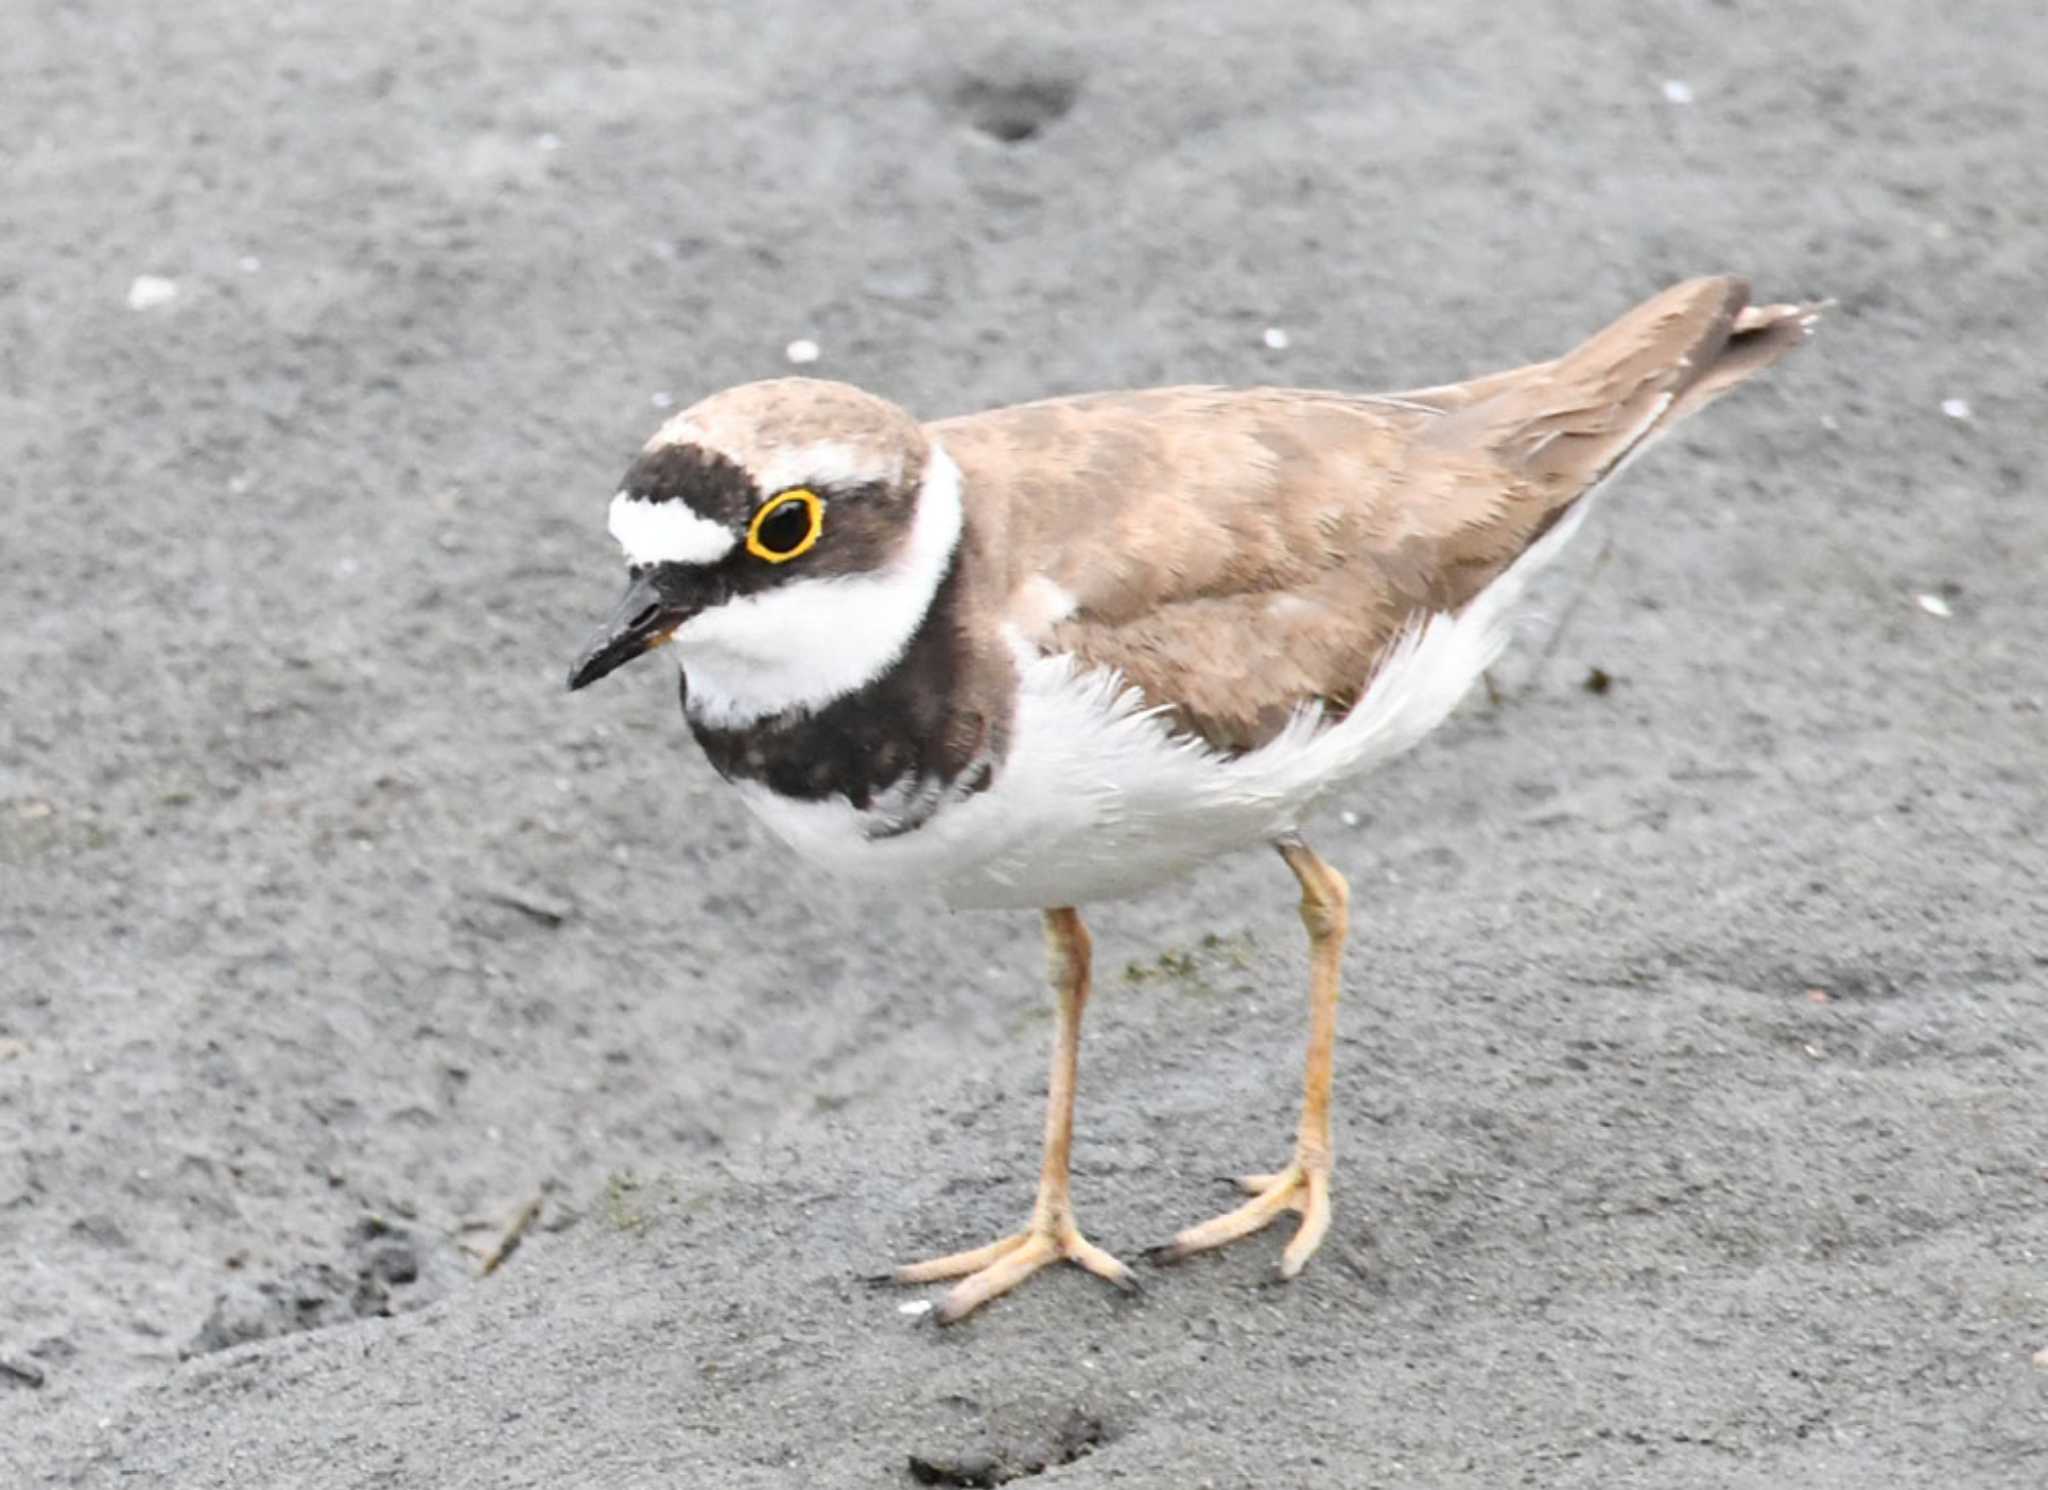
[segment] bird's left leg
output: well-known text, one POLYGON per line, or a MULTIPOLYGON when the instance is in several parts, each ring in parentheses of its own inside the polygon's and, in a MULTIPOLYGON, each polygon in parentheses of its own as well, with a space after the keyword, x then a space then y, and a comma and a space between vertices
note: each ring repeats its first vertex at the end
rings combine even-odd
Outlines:
POLYGON ((1136 1281, 1121 1262, 1084 1239, 1075 1222, 1069 1196, 1069 1168, 1081 1017, 1091 989, 1091 940, 1076 910, 1065 908, 1045 912, 1048 961, 1058 1006, 1049 1088, 1041 1178, 1036 1205, 1026 1229, 987 1246, 899 1268, 892 1280, 908 1285, 961 1277, 939 1305, 935 1317, 941 1325, 954 1322, 1056 1260, 1066 1259, 1128 1291, 1136 1291, 1136 1281))
POLYGON ((1292 834, 1275 844, 1303 890, 1300 911, 1311 944, 1310 1029, 1304 1084, 1304 1098, 1294 1157, 1286 1168, 1276 1173, 1244 1175, 1238 1183, 1254 1197, 1233 1211, 1186 1230, 1149 1255, 1157 1262, 1174 1262, 1260 1230, 1285 1211, 1300 1211, 1303 1221, 1284 1252, 1277 1272, 1283 1280, 1296 1276, 1321 1243, 1330 1223, 1329 1189, 1332 1164, 1330 1113, 1336 1016, 1343 950, 1348 930, 1349 887, 1343 876, 1292 834))

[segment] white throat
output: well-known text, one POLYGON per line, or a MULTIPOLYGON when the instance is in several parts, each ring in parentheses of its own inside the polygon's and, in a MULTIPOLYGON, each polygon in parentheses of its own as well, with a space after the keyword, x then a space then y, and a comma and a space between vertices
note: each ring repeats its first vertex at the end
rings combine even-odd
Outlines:
POLYGON ((788 710, 814 711, 876 679, 899 661, 926 615, 958 545, 963 522, 960 472, 944 448, 934 440, 919 488, 912 527, 898 555, 884 568, 862 575, 802 579, 722 604, 691 619, 674 633, 670 642, 687 680, 687 712, 693 721, 719 728, 737 728, 788 710))

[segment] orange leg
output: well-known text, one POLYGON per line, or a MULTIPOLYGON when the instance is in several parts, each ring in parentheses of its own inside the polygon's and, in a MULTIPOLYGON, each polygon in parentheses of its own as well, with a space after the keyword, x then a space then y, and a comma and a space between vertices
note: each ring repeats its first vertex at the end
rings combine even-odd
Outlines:
POLYGON ((1170 1263, 1257 1232, 1285 1211, 1298 1211, 1304 1219, 1283 1254, 1277 1273, 1286 1280, 1298 1274, 1323 1240, 1330 1222, 1329 1189, 1333 1158, 1330 1115, 1335 1028, 1343 949, 1348 930, 1349 889, 1343 876, 1294 836, 1275 845, 1302 886, 1301 915, 1311 941, 1310 1024, 1302 1110, 1293 1160, 1278 1173, 1242 1175, 1238 1183, 1254 1197, 1235 1210, 1184 1231, 1149 1255, 1156 1261, 1170 1263))
POLYGON ((1122 1263, 1084 1239, 1074 1221, 1069 1194, 1069 1167, 1081 1017, 1091 989, 1091 940, 1076 910, 1065 908, 1045 912, 1049 967, 1058 1003, 1039 1191, 1034 1211, 1025 1229, 986 1246, 899 1268, 892 1276, 897 1283, 912 1284, 960 1278, 937 1308, 935 1317, 940 1324, 954 1323, 993 1297, 1003 1294, 1054 1260, 1068 1260, 1128 1291, 1136 1291, 1136 1281, 1122 1263))

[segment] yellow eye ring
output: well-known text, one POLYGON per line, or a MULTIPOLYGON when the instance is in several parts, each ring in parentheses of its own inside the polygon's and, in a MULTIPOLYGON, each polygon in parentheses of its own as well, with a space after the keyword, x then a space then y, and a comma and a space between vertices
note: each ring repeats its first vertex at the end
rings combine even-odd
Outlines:
POLYGON ((824 500, 807 488, 793 488, 779 494, 764 504, 753 517, 746 536, 746 547, 749 553, 769 563, 780 564, 797 558, 814 546, 822 532, 824 500), (806 520, 804 529, 794 542, 788 542, 788 521, 785 515, 798 506, 802 509, 806 520), (776 519, 779 530, 769 538, 787 545, 779 548, 763 537, 763 528, 776 519))

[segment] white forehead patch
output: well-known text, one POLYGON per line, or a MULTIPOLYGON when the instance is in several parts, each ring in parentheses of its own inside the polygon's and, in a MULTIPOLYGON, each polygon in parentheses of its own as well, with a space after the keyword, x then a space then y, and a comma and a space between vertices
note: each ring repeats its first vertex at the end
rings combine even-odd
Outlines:
POLYGON ((623 491, 613 497, 609 513, 609 530, 623 549, 630 564, 643 565, 665 562, 711 564, 723 558, 738 544, 737 535, 723 525, 700 516, 679 500, 656 502, 635 498, 623 491))

